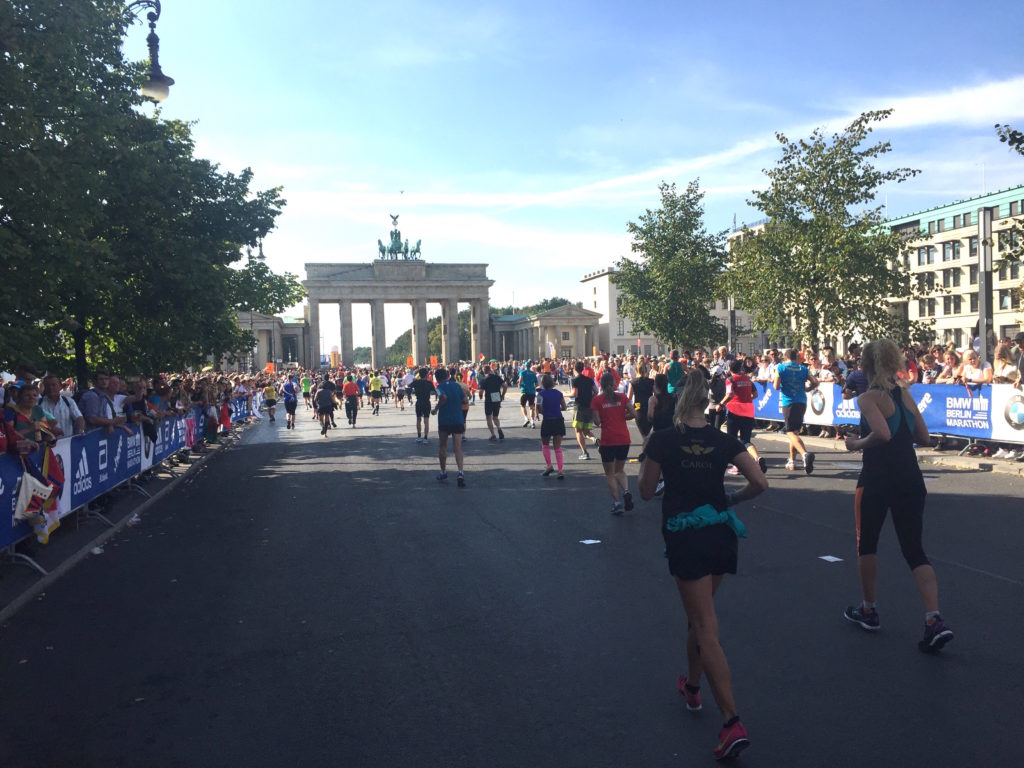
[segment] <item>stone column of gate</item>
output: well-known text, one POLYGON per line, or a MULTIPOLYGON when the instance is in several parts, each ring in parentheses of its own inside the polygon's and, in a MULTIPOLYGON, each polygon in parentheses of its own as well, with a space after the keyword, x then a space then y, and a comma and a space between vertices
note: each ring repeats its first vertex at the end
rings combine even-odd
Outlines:
POLYGON ((471 357, 474 364, 478 363, 481 353, 486 357, 491 356, 490 347, 491 335, 489 321, 489 305, 487 299, 479 299, 471 302, 471 357))
POLYGON ((352 301, 347 299, 339 300, 339 314, 341 333, 341 346, 340 353, 343 363, 347 366, 351 366, 355 363, 354 354, 352 316, 352 301))
POLYGON ((424 300, 416 300, 412 302, 413 312, 413 321, 411 354, 416 366, 421 366, 428 358, 428 339, 426 303, 424 300))
POLYGON ((575 337, 576 339, 574 347, 574 353, 576 357, 582 357, 586 355, 585 344, 585 327, 582 325, 577 325, 575 329, 575 337))
POLYGON ((442 302, 442 324, 446 332, 442 334, 443 347, 442 352, 443 361, 448 364, 458 362, 460 353, 458 315, 458 303, 456 299, 447 299, 442 302))
POLYGON ((386 362, 386 340, 385 325, 384 302, 378 299, 371 302, 372 339, 371 354, 371 367, 375 370, 382 368, 386 362))
POLYGON ((308 366, 310 370, 317 371, 320 367, 320 343, 319 320, 319 300, 310 297, 308 301, 309 309, 309 322, 308 320, 310 338, 307 347, 307 354, 309 355, 308 366))

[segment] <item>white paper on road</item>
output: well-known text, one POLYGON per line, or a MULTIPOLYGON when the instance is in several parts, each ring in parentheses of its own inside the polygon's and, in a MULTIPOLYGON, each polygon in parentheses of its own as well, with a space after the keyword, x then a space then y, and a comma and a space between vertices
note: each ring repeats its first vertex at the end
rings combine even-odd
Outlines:
POLYGON ((842 562, 842 558, 840 558, 830 555, 825 555, 818 558, 830 563, 842 562))
POLYGON ((846 462, 840 462, 834 465, 841 469, 846 470, 860 470, 862 465, 858 463, 846 462))
POLYGON ((583 539, 585 540, 580 540, 579 544, 580 543, 586 545, 590 545, 602 543, 601 542, 600 540, 588 539, 583 539))

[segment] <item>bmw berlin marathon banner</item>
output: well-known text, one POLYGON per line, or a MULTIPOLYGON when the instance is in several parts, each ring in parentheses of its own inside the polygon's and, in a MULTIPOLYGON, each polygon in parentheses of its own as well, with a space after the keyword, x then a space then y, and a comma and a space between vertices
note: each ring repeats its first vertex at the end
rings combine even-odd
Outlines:
MULTIPOLYGON (((1024 444, 1024 393, 1008 384, 985 385, 913 384, 910 390, 930 432, 934 434, 1010 443, 1024 444)), ((843 400, 840 386, 832 384, 822 384, 808 392, 805 423, 824 426, 859 424, 860 412, 855 399, 843 400)), ((755 419, 782 421, 781 394, 769 384, 755 381, 755 419)))
MULTIPOLYGON (((156 426, 154 440, 147 437, 137 425, 107 433, 104 429, 93 430, 81 435, 59 439, 52 450, 63 472, 64 482, 57 501, 57 514, 62 518, 94 499, 158 464, 174 454, 192 446, 204 431, 206 418, 198 407, 187 414, 161 420, 156 426)), ((30 525, 13 519, 22 467, 20 457, 0 455, 0 509, 10 523, 0 523, 0 548, 14 543, 31 534, 30 525)), ((249 417, 250 413, 247 400, 240 397, 230 404, 232 422, 249 417)), ((37 469, 42 466, 44 451, 40 450, 26 458, 37 469)))

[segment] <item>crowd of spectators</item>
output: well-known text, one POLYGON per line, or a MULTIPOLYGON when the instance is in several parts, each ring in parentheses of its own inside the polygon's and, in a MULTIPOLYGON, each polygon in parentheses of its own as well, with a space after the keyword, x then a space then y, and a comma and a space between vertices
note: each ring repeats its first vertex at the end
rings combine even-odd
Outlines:
POLYGON ((198 406, 206 415, 208 428, 205 434, 197 436, 196 452, 203 452, 205 442, 215 439, 219 430, 230 426, 230 401, 241 396, 250 400, 250 409, 255 410, 251 398, 276 377, 269 374, 250 375, 209 372, 185 372, 153 376, 119 375, 100 367, 93 372, 90 381, 83 383, 48 372, 41 374, 30 365, 21 365, 14 371, 14 379, 3 385, 3 417, 0 423, 0 451, 25 455, 33 452, 46 442, 96 429, 111 433, 119 429, 131 432, 130 425, 137 425, 149 439, 155 440, 160 420, 187 413, 198 406), (228 420, 223 419, 224 409, 228 409, 228 420))

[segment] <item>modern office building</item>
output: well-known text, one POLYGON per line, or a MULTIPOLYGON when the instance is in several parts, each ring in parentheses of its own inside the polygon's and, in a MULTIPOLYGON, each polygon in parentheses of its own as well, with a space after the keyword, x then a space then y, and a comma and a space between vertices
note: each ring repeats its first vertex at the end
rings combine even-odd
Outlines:
POLYGON ((958 348, 966 348, 979 333, 979 323, 985 314, 984 289, 986 260, 991 266, 991 281, 988 292, 991 305, 992 329, 996 338, 1013 337, 1021 328, 1024 317, 1021 310, 1022 264, 1007 262, 1006 255, 1021 244, 1019 230, 1024 224, 1024 189, 1024 185, 937 207, 889 220, 890 228, 909 234, 911 248, 905 261, 924 296, 920 300, 894 303, 894 309, 912 321, 934 319, 935 340, 940 343, 952 343, 958 348))

